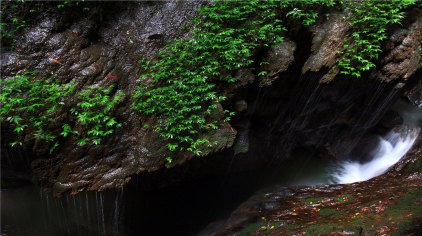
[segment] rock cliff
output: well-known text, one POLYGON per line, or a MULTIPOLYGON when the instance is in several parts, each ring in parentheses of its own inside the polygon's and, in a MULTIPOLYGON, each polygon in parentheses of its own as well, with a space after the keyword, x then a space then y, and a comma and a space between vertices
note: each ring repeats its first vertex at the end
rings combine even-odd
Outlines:
MULTIPOLYGON (((223 106, 238 113, 230 123, 226 123, 216 131, 203 135, 219 145, 205 152, 209 160, 194 161, 192 154, 179 154, 173 163, 166 163, 165 158, 168 153, 163 139, 153 130, 144 128, 146 124, 153 123, 156 118, 138 114, 132 107, 132 97, 128 95, 114 113, 121 122, 123 127, 99 146, 78 147, 73 141, 67 141, 53 156, 49 156, 47 150, 35 142, 28 143, 23 149, 40 158, 33 163, 34 181, 57 194, 68 192, 75 193, 86 190, 100 190, 124 186, 134 175, 170 168, 169 172, 183 168, 189 170, 198 163, 202 166, 210 163, 219 163, 220 169, 235 157, 234 165, 241 170, 269 164, 289 157, 292 151, 305 147, 325 156, 342 156, 350 152, 367 130, 375 126, 392 104, 406 91, 411 101, 420 106, 421 97, 419 80, 422 76, 421 65, 422 19, 421 8, 416 6, 409 10, 403 27, 390 29, 389 37, 383 45, 384 51, 375 69, 365 75, 366 79, 347 78, 330 69, 336 62, 337 51, 341 49, 348 30, 348 25, 335 9, 329 17, 308 28, 293 25, 285 36, 285 41, 278 45, 260 49, 256 54, 256 62, 269 61, 264 69, 269 70, 268 76, 258 77, 257 71, 242 69, 237 72, 238 83, 220 88, 229 99, 223 106)), ((122 4, 110 2, 92 3, 90 12, 72 11, 58 11, 53 4, 43 6, 45 11, 39 13, 17 38, 15 51, 2 47, 1 66, 3 80, 28 70, 36 70, 38 77, 53 77, 63 82, 75 81, 78 89, 93 85, 104 86, 115 85, 114 94, 122 90, 127 95, 133 94, 139 81, 139 58, 152 59, 156 52, 174 39, 188 37, 189 32, 181 26, 189 22, 204 3, 188 1, 173 1, 169 2, 130 2, 122 4)), ((8 127, 2 127, 2 145, 6 145, 11 136, 8 127)), ((197 170, 190 173, 184 171, 169 175, 169 179, 201 172, 197 170)))

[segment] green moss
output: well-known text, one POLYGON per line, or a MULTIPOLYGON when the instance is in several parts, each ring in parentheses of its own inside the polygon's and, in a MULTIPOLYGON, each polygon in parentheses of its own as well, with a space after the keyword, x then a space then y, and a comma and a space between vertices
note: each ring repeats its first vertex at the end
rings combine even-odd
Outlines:
POLYGON ((413 224, 414 216, 422 216, 422 189, 418 188, 410 191, 398 199, 398 201, 394 204, 389 206, 385 213, 387 217, 391 217, 391 221, 400 223, 400 226, 395 235, 402 235, 407 230, 412 228, 413 224))
POLYGON ((404 171, 407 173, 411 173, 419 171, 419 172, 422 171, 422 158, 420 158, 415 161, 416 162, 410 163, 405 167, 404 171))
POLYGON ((321 208, 319 214, 322 216, 326 217, 334 215, 336 212, 336 210, 332 208, 321 208))
MULTIPOLYGON (((344 226, 335 224, 317 224, 315 225, 307 226, 305 230, 307 235, 331 235, 331 233, 335 232, 339 232, 343 233, 346 232, 352 235, 360 235, 360 231, 365 230, 359 225, 348 226, 344 226)), ((367 232, 369 231, 364 231, 367 232)))
POLYGON ((331 200, 329 199, 331 198, 323 197, 311 197, 302 199, 301 200, 302 203, 311 204, 321 203, 322 202, 331 200))
POLYGON ((351 202, 355 199, 352 195, 348 194, 343 194, 345 195, 342 195, 336 198, 337 201, 340 202, 351 202))
POLYGON ((355 216, 357 217, 352 217, 347 223, 351 224, 352 225, 356 225, 363 226, 365 222, 364 218, 360 216, 355 216))
POLYGON ((239 234, 239 236, 245 236, 249 235, 264 226, 265 228, 267 224, 264 222, 260 221, 260 222, 253 223, 246 226, 239 234))
POLYGON ((334 224, 318 224, 316 225, 312 225, 307 227, 306 229, 306 233, 310 235, 316 235, 327 234, 331 232, 336 231, 338 228, 338 226, 334 224))
POLYGON ((418 188, 420 189, 415 189, 411 191, 399 198, 397 202, 394 204, 389 206, 387 210, 385 212, 386 214, 392 217, 401 216, 409 213, 414 212, 417 214, 422 214, 422 204, 418 204, 418 201, 421 202, 422 190, 422 189, 418 188))

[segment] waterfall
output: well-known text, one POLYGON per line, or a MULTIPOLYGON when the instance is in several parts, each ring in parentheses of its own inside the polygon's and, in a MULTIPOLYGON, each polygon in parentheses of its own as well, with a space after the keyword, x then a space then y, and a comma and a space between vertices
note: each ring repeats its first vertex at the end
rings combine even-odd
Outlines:
POLYGON ((343 184, 364 181, 380 175, 384 173, 395 164, 409 151, 416 139, 420 131, 420 127, 403 125, 399 128, 391 131, 384 137, 380 137, 378 147, 372 152, 373 157, 369 162, 363 163, 359 161, 349 160, 341 162, 334 168, 338 169, 331 175, 335 183, 343 184))

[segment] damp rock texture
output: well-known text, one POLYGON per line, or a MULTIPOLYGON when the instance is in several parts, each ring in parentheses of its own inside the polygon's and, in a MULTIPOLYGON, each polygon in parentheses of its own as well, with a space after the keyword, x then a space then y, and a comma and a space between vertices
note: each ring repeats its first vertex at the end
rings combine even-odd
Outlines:
POLYGON ((384 51, 389 51, 381 60, 381 69, 373 75, 378 79, 387 82, 407 80, 418 70, 422 69, 422 9, 414 8, 409 14, 413 19, 408 28, 395 31, 390 37, 388 41, 385 45, 384 51))
MULTIPOLYGON (((342 50, 344 41, 347 35, 347 31, 349 30, 349 26, 346 20, 338 13, 334 13, 336 14, 332 14, 328 20, 315 26, 311 30, 313 35, 311 51, 311 55, 307 59, 302 68, 302 73, 305 73, 309 71, 317 72, 323 68, 330 68, 335 65, 337 58, 337 52, 342 50)), ((332 79, 337 75, 338 71, 327 73, 326 77, 332 79)))
POLYGON ((291 64, 294 60, 294 53, 296 49, 296 43, 288 39, 279 44, 271 47, 263 61, 263 69, 269 73, 260 79, 260 86, 262 87, 266 86, 270 86, 274 80, 278 78, 278 74, 287 70, 291 64))
MULTIPOLYGON (((89 86, 115 86, 114 92, 122 91, 126 94, 133 94, 139 81, 140 68, 139 59, 151 59, 159 49, 175 38, 185 37, 186 31, 182 31, 182 24, 190 22, 196 11, 203 3, 184 1, 172 1, 170 2, 128 2, 124 4, 109 2, 94 4, 89 12, 80 13, 60 12, 53 3, 45 12, 41 12, 34 23, 24 29, 22 36, 17 39, 15 51, 8 51, 4 47, 1 61, 2 79, 6 79, 20 73, 30 70, 35 70, 40 78, 54 77, 62 82, 76 81, 79 90, 89 86)), ((58 194, 65 192, 76 192, 84 190, 98 190, 121 186, 130 180, 131 175, 144 171, 153 171, 164 167, 167 153, 164 140, 155 132, 143 128, 145 124, 154 122, 154 118, 144 117, 132 109, 133 100, 126 98, 115 113, 124 128, 116 131, 114 136, 106 140, 99 146, 79 147, 73 143, 65 143, 54 157, 33 162, 34 181, 58 194)), ((41 155, 47 152, 35 145, 25 148, 41 155)), ((236 134, 229 128, 223 128, 219 135, 236 134)), ((222 149, 231 144, 230 137, 217 147, 222 149)), ((192 156, 178 158, 184 161, 192 156)), ((8 135, 1 133, 7 139, 8 135)))
POLYGON ((418 80, 420 81, 410 90, 405 93, 407 94, 405 94, 409 101, 416 106, 422 109, 422 80, 418 80))
MULTIPOLYGON (((203 154, 210 158, 214 155, 220 155, 215 160, 231 161, 234 155, 243 157, 233 160, 233 166, 240 170, 244 167, 242 161, 253 168, 275 156, 280 160, 288 157, 292 149, 304 147, 321 150, 331 154, 346 153, 352 149, 366 130, 374 126, 405 89, 409 89, 421 72, 421 29, 420 10, 415 6, 401 29, 391 29, 391 35, 385 44, 386 50, 371 73, 373 80, 342 79, 331 68, 337 60, 337 51, 341 49, 350 28, 338 13, 333 12, 329 19, 321 20, 315 27, 294 29, 286 33, 284 42, 267 48, 259 48, 254 56, 254 68, 242 68, 236 74, 238 81, 233 84, 218 86, 219 91, 228 98, 212 116, 221 123, 220 129, 200 135, 216 145, 204 147, 203 154), (225 109, 238 112, 229 123, 223 121, 225 109), (326 85, 319 82, 326 77, 332 82, 326 85), (258 74, 263 70, 269 71, 264 77, 258 74), (386 82, 404 83, 397 87, 386 82)), ((155 1, 151 2, 110 2, 92 3, 90 12, 58 11, 55 3, 45 4, 44 10, 25 28, 17 39, 15 50, 2 49, 1 62, 2 80, 29 70, 35 70, 39 78, 53 77, 63 82, 75 81, 78 90, 91 86, 114 86, 113 94, 122 91, 126 94, 121 105, 113 112, 123 126, 98 146, 79 147, 72 141, 67 141, 60 146, 55 155, 32 162, 33 181, 59 195, 66 192, 75 193, 87 190, 101 190, 124 186, 136 174, 148 173, 180 165, 185 166, 192 162, 193 155, 188 153, 177 154, 172 163, 167 163, 165 159, 169 154, 165 140, 155 131, 146 127, 156 123, 157 117, 142 115, 133 109, 132 95, 140 82, 140 59, 152 59, 160 49, 173 40, 189 36, 189 31, 183 25, 191 21, 199 7, 207 3, 200 1, 155 1)), ((49 151, 35 142, 24 147, 26 151, 43 156, 49 151)), ((6 142, 12 138, 6 127, 2 129, 2 142, 6 142)), ((417 89, 409 94, 420 94, 417 89)))
POLYGON ((347 233, 353 235, 379 235, 384 234, 417 235, 422 227, 421 220, 422 207, 420 206, 421 200, 422 175, 421 171, 422 157, 421 138, 412 150, 408 153, 406 158, 399 162, 395 168, 383 175, 367 181, 344 185, 330 185, 314 187, 290 187, 274 186, 255 194, 236 209, 227 219, 209 224, 199 235, 291 235, 299 232, 314 235, 331 235, 347 233))

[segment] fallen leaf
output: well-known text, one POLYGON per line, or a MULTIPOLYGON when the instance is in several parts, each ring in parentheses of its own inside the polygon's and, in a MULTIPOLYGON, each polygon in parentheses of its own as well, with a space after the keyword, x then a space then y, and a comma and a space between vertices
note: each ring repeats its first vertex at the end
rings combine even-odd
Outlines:
POLYGON ((106 78, 111 79, 116 79, 120 77, 116 75, 115 75, 107 75, 106 78))
POLYGON ((407 218, 411 217, 415 214, 413 213, 414 212, 410 213, 404 216, 407 218))
POLYGON ((64 64, 59 61, 55 59, 49 57, 48 59, 52 62, 57 64, 61 65, 64 64))

